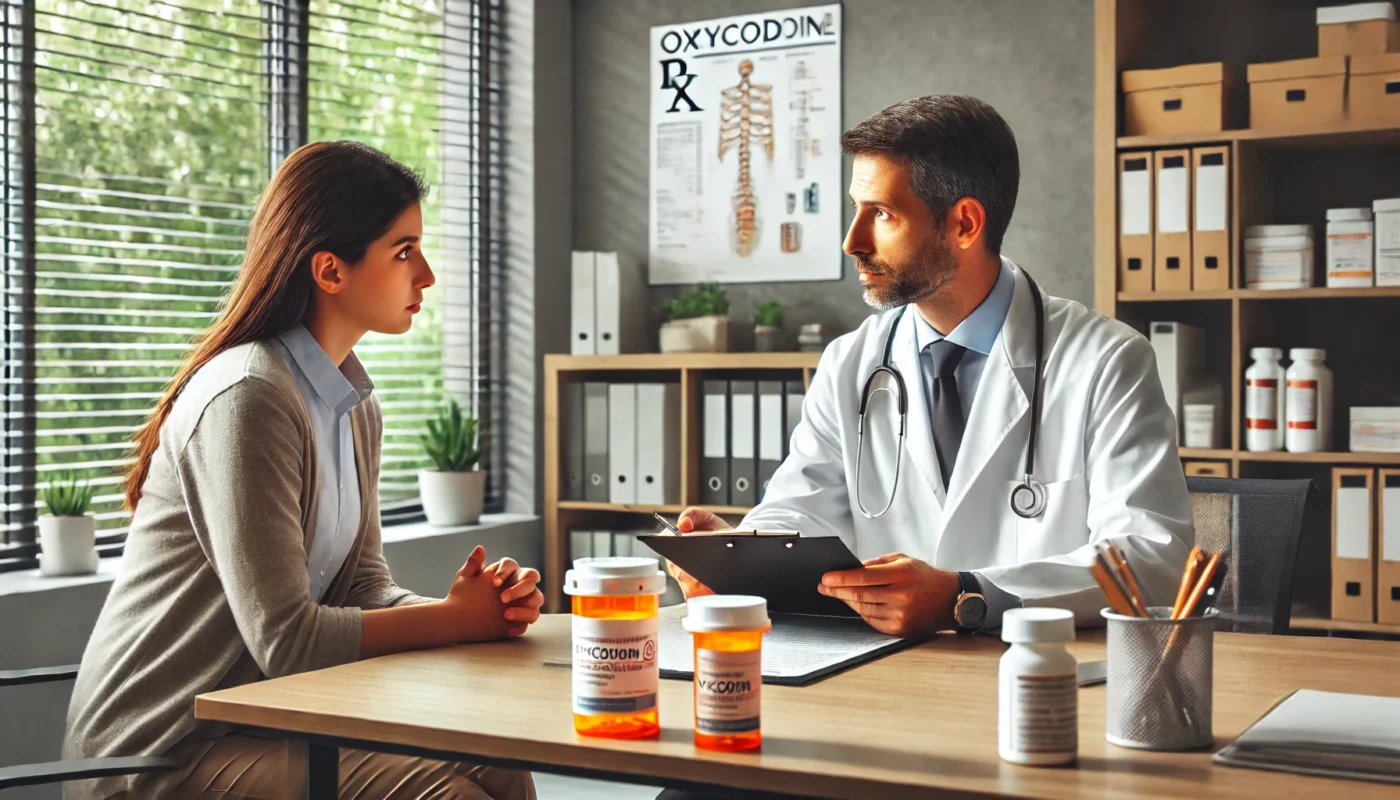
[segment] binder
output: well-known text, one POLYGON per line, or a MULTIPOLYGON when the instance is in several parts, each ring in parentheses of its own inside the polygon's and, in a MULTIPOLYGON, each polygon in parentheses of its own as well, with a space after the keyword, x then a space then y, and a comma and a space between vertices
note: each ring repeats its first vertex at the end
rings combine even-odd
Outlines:
POLYGON ((802 405, 805 398, 805 388, 802 381, 788 381, 785 385, 785 408, 784 413, 785 429, 783 445, 783 457, 786 458, 790 451, 792 437, 795 430, 802 418, 802 405))
POLYGON ((592 557, 597 558, 602 558, 614 555, 612 550, 613 534, 611 531, 595 531, 592 532, 592 557))
POLYGON ((757 460, 756 456, 757 430, 757 410, 756 383, 752 381, 731 381, 730 386, 730 504, 747 508, 757 505, 757 460))
POLYGON ((571 282, 571 354, 576 355, 592 355, 596 353, 595 320, 595 265, 594 254, 590 252, 573 252, 572 257, 571 282))
POLYGON ((1187 162, 1190 157, 1190 150, 1168 150, 1154 153, 1156 168, 1153 182, 1156 187, 1154 290, 1160 292, 1182 292, 1191 290, 1191 271, 1192 257, 1190 224, 1191 198, 1191 171, 1187 162))
POLYGON ((564 383, 564 429, 562 433, 563 447, 563 480, 561 496, 563 500, 580 501, 584 499, 585 474, 584 469, 584 434, 585 430, 584 411, 584 384, 576 381, 564 383))
POLYGON ((1231 284, 1230 201, 1230 148, 1225 146, 1192 149, 1193 177, 1192 289, 1197 291, 1229 289, 1231 284))
POLYGON ((584 474, 585 478, 584 501, 609 503, 610 490, 608 421, 608 384, 597 382, 584 383, 584 474))
POLYGON ((1379 470, 1378 478, 1380 495, 1378 514, 1379 529, 1378 534, 1379 550, 1377 562, 1377 622, 1400 625, 1400 469, 1379 470))
POLYGON ((620 257, 616 252, 594 252, 596 353, 603 354, 636 353, 647 350, 646 305, 646 282, 639 262, 620 257))
POLYGON ((679 383, 650 383, 637 385, 636 442, 636 503, 647 505, 680 504, 680 481, 681 399, 679 383))
POLYGON ((758 431, 757 500, 761 500, 771 478, 784 459, 784 442, 786 429, 784 423, 784 384, 780 381, 763 381, 758 383, 758 431))
POLYGON ((616 504, 633 504, 637 502, 636 485, 637 440, 636 436, 637 388, 635 384, 614 383, 608 385, 608 460, 610 481, 609 502, 616 504))
POLYGON ((726 381, 703 381, 702 451, 700 501, 702 505, 721 506, 729 505, 729 466, 728 385, 726 381))
POLYGON ((611 554, 616 557, 629 557, 634 555, 633 546, 635 540, 635 536, 632 532, 620 531, 622 532, 611 532, 611 554))
POLYGON ((1372 508, 1374 470, 1351 468, 1333 468, 1333 510, 1331 615, 1333 619, 1366 622, 1375 622, 1376 596, 1374 578, 1375 570, 1372 508))
POLYGON ((1176 322, 1151 322, 1150 326, 1150 338, 1163 390, 1168 404, 1176 419, 1177 442, 1181 442, 1182 422, 1182 397, 1192 378, 1202 372, 1204 364, 1204 330, 1188 324, 1176 322))
POLYGON ((1119 155, 1119 256, 1118 260, 1119 290, 1126 292, 1149 292, 1153 290, 1154 251, 1153 224, 1154 212, 1153 173, 1150 153, 1127 153, 1119 155))
POLYGON ((592 557, 592 532, 587 530, 569 529, 569 560, 571 564, 576 559, 592 557))

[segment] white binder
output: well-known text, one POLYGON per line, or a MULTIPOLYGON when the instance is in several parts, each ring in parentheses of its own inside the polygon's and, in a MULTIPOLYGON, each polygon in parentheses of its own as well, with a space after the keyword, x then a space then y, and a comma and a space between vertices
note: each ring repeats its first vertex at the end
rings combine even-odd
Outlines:
POLYGON ((608 387, 610 502, 614 504, 635 504, 637 500, 636 486, 637 440, 636 434, 637 388, 635 384, 615 384, 608 387))
POLYGON ((596 355, 595 288, 595 261, 593 252, 573 252, 572 257, 571 284, 571 354, 576 355, 596 355))
POLYGON ((619 257, 615 252, 594 252, 596 354, 640 353, 646 351, 646 282, 639 263, 619 257))
POLYGON ((637 475, 636 500, 638 504, 651 505, 680 504, 680 385, 675 383, 649 383, 637 385, 636 439, 637 449, 636 471, 637 475))

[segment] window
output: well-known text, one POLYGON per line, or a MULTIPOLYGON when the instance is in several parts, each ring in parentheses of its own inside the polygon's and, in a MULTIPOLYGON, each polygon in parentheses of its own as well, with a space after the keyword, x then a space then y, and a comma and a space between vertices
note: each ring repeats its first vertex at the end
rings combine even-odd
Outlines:
POLYGON ((409 337, 367 337, 360 348, 386 413, 382 502, 415 499, 417 469, 424 465, 416 436, 447 390, 481 418, 483 466, 492 474, 487 503, 501 505, 499 362, 499 259, 490 204, 500 148, 490 78, 500 0, 380 0, 364 3, 292 0, 0 0, 4 13, 3 156, 4 304, 4 516, 0 570, 33 566, 41 490, 58 474, 74 474, 93 485, 100 546, 109 555, 120 548, 129 516, 121 509, 121 486, 131 435, 149 413, 195 334, 213 319, 242 259, 243 239, 258 195, 281 159, 304 140, 363 140, 423 173, 433 187, 425 211, 425 248, 439 281, 409 337))

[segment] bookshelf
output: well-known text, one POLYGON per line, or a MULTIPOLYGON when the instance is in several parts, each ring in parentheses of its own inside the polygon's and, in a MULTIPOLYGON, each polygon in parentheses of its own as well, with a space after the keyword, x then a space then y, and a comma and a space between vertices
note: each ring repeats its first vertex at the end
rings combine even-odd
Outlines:
MULTIPOLYGON (((704 379, 761 377, 769 379, 800 380, 808 386, 821 354, 816 352, 784 352, 776 353, 722 353, 634 354, 599 356, 546 355, 544 362, 545 398, 544 439, 544 464, 545 594, 549 612, 565 611, 562 589, 563 576, 568 567, 568 530, 573 527, 613 523, 658 512, 672 515, 699 503, 701 388, 704 379), (564 393, 569 383, 583 381, 614 382, 675 382, 681 386, 681 503, 660 505, 602 503, 562 499, 563 482, 564 393)), ((738 518, 748 512, 749 508, 706 506, 713 512, 738 518)))
POLYGON ((1180 321, 1205 329, 1208 368, 1224 385, 1227 417, 1221 449, 1181 449, 1182 459, 1229 463, 1232 476, 1312 479, 1317 486, 1300 542, 1294 589, 1294 630, 1400 635, 1400 626, 1328 620, 1330 603, 1331 469, 1335 466, 1400 466, 1400 454, 1337 452, 1318 453, 1252 452, 1243 449, 1243 384, 1251 347, 1325 347, 1334 377, 1334 448, 1346 448, 1350 407, 1400 404, 1400 371, 1377 362, 1389 342, 1400 341, 1400 287, 1333 289, 1325 288, 1325 212, 1329 208, 1369 206, 1373 199, 1400 195, 1400 122, 1356 122, 1257 129, 1247 127, 1249 88, 1244 79, 1247 64, 1316 56, 1316 0, 1173 0, 1095 0, 1095 144, 1094 263, 1096 308, 1145 332, 1150 321, 1180 321), (1230 212, 1233 280, 1229 289, 1185 292, 1119 292, 1117 260, 1117 163, 1118 153, 1210 145, 1227 145, 1230 153, 1230 212), (1226 86, 1227 130, 1203 134, 1123 135, 1119 72, 1221 61, 1238 80, 1226 86), (1243 289, 1243 229, 1252 224, 1311 223, 1315 239, 1314 288, 1280 292, 1243 289))

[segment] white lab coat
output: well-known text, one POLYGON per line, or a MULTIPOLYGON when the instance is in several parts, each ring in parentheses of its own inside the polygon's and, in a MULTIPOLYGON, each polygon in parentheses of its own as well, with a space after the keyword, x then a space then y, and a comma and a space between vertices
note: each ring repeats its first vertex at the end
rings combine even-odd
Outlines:
MULTIPOLYGON (((1165 400, 1149 342, 1129 327, 1068 300, 1045 296, 1047 355, 1034 475, 1046 487, 1048 504, 1042 517, 1022 520, 1009 507, 1009 494, 1023 474, 1035 358, 1034 305, 1024 275, 1015 267, 1016 285, 1007 318, 985 365, 970 413, 951 482, 946 493, 939 473, 915 344, 915 309, 904 315, 895 338, 892 361, 906 382, 908 407, 905 449, 893 502, 883 518, 865 519, 855 500, 858 407, 863 384, 882 360, 894 310, 870 317, 859 329, 833 341, 824 352, 803 404, 803 418, 792 436, 791 453, 772 478, 762 502, 740 523, 741 528, 800 530, 806 536, 838 536, 863 560, 898 551, 946 570, 973 571, 1030 605, 1072 609, 1080 624, 1097 624, 1104 599, 1089 569, 1096 543, 1110 538, 1123 551, 1154 603, 1171 606, 1191 540, 1190 503, 1177 450, 1174 418, 1165 400)), ((861 481, 865 508, 873 513, 884 506, 894 479, 898 416, 891 394, 877 394, 868 409, 861 481)))

